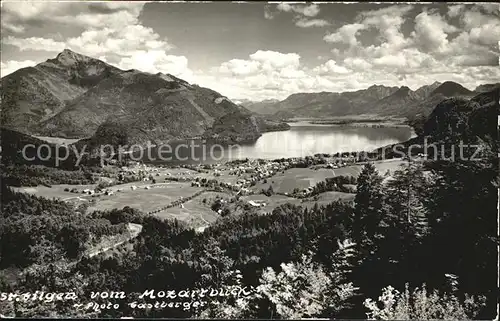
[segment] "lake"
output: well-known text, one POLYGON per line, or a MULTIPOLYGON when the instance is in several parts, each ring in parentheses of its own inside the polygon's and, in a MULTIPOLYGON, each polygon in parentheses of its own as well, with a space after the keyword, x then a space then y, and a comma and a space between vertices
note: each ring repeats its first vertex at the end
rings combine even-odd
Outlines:
POLYGON ((179 164, 213 163, 246 158, 255 159, 259 158, 270 159, 311 156, 318 153, 324 153, 333 154, 339 152, 370 151, 382 146, 405 141, 415 136, 413 130, 409 127, 388 127, 384 128, 311 124, 307 122, 290 123, 291 130, 265 133, 255 142, 250 144, 226 146, 204 144, 200 141, 179 141, 161 149, 155 148, 149 151, 149 156, 145 151, 142 158, 136 153, 136 161, 138 157, 144 162, 160 164, 162 163, 179 164))

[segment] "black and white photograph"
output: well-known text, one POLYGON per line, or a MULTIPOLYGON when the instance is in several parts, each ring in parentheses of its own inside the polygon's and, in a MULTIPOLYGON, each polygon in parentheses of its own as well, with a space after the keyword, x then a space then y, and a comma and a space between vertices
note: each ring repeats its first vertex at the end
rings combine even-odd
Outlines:
POLYGON ((53 1, 1 1, 0 300, 0 318, 227 319, 494 320, 499 318, 499 253, 500 7, 499 3, 405 2, 233 2, 53 1))

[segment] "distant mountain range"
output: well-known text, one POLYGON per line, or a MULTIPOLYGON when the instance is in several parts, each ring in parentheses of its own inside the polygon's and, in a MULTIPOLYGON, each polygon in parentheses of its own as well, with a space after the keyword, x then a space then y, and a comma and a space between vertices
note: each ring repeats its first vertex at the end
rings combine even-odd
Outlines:
POLYGON ((249 100, 244 99, 239 101, 238 100, 238 104, 246 108, 252 112, 264 115, 269 115, 273 113, 273 109, 268 107, 274 105, 278 103, 280 101, 276 99, 268 99, 261 101, 256 102, 249 100))
MULTIPOLYGON (((436 153, 431 158, 435 156, 442 157, 442 149, 435 150, 433 146, 448 146, 448 149, 455 148, 455 157, 460 157, 459 144, 474 146, 472 153, 476 151, 476 147, 480 147, 481 152, 485 155, 497 156, 499 146, 497 118, 500 113, 500 106, 498 102, 500 98, 500 86, 492 85, 469 99, 457 97, 446 99, 437 104, 430 114, 422 119, 421 130, 417 136, 401 144, 406 147, 413 146, 411 152, 414 156, 419 153, 436 153), (425 144, 429 147, 427 151, 423 148, 425 144)), ((393 145, 377 148, 376 153, 382 153, 389 158, 394 155, 393 145)), ((409 149, 404 148, 408 153, 409 149)))
POLYGON ((109 126, 127 129, 127 140, 130 144, 150 142, 158 143, 177 138, 185 138, 206 135, 207 131, 211 132, 213 123, 219 123, 216 138, 231 142, 227 138, 219 137, 225 133, 221 128, 220 119, 231 117, 246 119, 257 126, 243 126, 244 122, 236 122, 231 128, 231 136, 237 140, 256 140, 263 132, 275 129, 284 129, 285 125, 268 121, 259 116, 252 115, 247 109, 238 105, 215 91, 194 85, 168 74, 152 74, 135 70, 121 70, 97 59, 85 56, 66 49, 57 56, 33 67, 23 68, 2 78, 1 87, 2 106, 1 115, 2 126, 14 130, 33 135, 53 136, 73 138, 83 138, 93 136, 101 126, 107 126, 103 132, 110 133, 109 126))
POLYGON ((411 118, 429 115, 437 104, 445 99, 452 97, 459 97, 470 98, 478 93, 488 91, 499 86, 499 84, 489 84, 478 86, 473 92, 457 83, 448 81, 443 83, 437 82, 423 86, 414 91, 405 86, 399 87, 390 87, 379 85, 374 85, 366 89, 350 92, 334 93, 336 92, 301 93, 293 94, 281 101, 265 100, 261 102, 244 101, 240 104, 253 112, 268 115, 272 115, 278 119, 287 119, 296 117, 313 118, 369 114, 384 116, 394 116, 411 118))

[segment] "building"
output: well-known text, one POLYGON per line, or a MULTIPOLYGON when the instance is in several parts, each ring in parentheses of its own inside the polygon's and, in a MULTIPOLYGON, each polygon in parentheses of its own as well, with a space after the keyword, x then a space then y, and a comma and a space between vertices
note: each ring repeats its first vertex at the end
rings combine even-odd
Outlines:
POLYGON ((266 206, 266 203, 264 202, 260 202, 251 200, 247 202, 249 203, 248 204, 254 207, 262 207, 266 206))

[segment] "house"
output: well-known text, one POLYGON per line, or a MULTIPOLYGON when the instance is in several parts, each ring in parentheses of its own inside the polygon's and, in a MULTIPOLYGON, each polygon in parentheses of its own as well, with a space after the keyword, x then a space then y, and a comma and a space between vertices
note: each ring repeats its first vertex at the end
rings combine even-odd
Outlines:
POLYGON ((137 188, 135 185, 133 186, 131 186, 131 190, 136 190, 137 188))
POLYGON ((259 202, 251 200, 247 202, 249 203, 248 204, 254 207, 262 207, 266 206, 266 203, 264 202, 259 202))
POLYGON ((110 190, 106 190, 105 192, 106 193, 104 194, 109 196, 114 194, 114 192, 110 190))
POLYGON ((180 206, 183 210, 184 208, 184 204, 182 203, 181 202, 180 206))
POLYGON ((95 191, 90 189, 85 189, 81 192, 84 194, 93 195, 95 194, 95 191))

